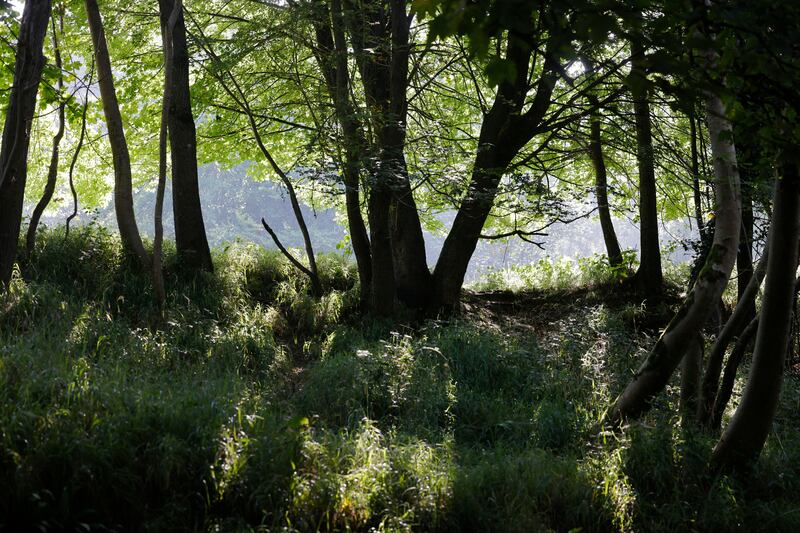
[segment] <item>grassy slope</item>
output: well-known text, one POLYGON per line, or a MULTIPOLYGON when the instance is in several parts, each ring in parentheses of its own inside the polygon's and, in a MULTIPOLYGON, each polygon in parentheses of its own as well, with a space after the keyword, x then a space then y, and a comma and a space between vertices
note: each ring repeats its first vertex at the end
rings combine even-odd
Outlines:
POLYGON ((0 302, 0 522, 6 529, 245 530, 252 528, 310 531, 321 529, 478 531, 747 529, 800 530, 800 384, 789 378, 776 428, 751 484, 743 487, 731 478, 707 479, 702 468, 714 438, 680 430, 673 389, 659 399, 655 410, 641 423, 620 434, 600 433, 597 421, 654 340, 652 331, 640 331, 642 311, 624 302, 615 289, 569 289, 558 274, 559 286, 515 296, 495 292, 470 295, 466 318, 448 323, 430 322, 412 327, 354 320, 353 270, 334 257, 325 257, 321 266, 329 293, 318 303, 306 296, 304 283, 279 256, 250 248, 235 247, 216 255, 217 274, 191 283, 181 281, 173 260, 168 261, 170 298, 167 320, 157 329, 147 280, 133 274, 119 255, 118 242, 95 228, 80 228, 66 242, 55 232, 44 233, 34 261, 23 266, 24 276, 0 302))

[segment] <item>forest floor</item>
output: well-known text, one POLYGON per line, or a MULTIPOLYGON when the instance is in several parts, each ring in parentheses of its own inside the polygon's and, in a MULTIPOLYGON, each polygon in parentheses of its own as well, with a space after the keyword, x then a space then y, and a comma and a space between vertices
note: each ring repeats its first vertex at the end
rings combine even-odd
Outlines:
POLYGON ((586 262, 578 272, 532 273, 522 290, 505 290, 499 277, 467 292, 462 317, 444 321, 394 323, 358 318, 353 268, 338 256, 319 258, 327 294, 319 300, 309 297, 306 284, 280 256, 251 247, 235 246, 215 252, 216 272, 192 281, 181 280, 172 252, 167 257, 169 301, 163 320, 152 304, 148 278, 135 274, 121 257, 118 242, 96 227, 77 229, 66 242, 59 229, 44 232, 33 259, 24 262, 10 292, 0 298, 0 530, 165 530, 548 531, 800 530, 800 380, 788 376, 774 431, 755 470, 742 478, 709 475, 704 467, 717 436, 681 426, 674 382, 646 417, 616 433, 605 431, 598 421, 643 359, 679 296, 676 289, 661 308, 645 310, 619 282, 586 262))

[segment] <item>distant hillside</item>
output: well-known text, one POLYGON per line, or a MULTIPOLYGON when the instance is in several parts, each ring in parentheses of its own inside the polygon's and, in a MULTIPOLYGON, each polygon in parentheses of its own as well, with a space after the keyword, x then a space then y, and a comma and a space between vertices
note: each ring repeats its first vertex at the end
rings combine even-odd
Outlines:
MULTIPOLYGON (((261 217, 265 217, 287 247, 302 247, 303 242, 287 197, 281 186, 271 181, 255 182, 246 175, 246 165, 241 165, 229 170, 221 170, 215 165, 206 165, 200 168, 199 184, 207 233, 212 248, 237 240, 253 242, 269 248, 276 247, 261 225, 261 217)), ((466 281, 473 281, 489 270, 531 263, 543 258, 577 258, 605 252, 599 223, 593 216, 567 224, 556 224, 549 228, 544 250, 516 239, 507 242, 495 241, 483 241, 478 244, 466 281)), ((337 223, 334 211, 329 209, 315 210, 304 204, 303 211, 316 250, 320 252, 341 252, 337 245, 345 236, 345 229, 337 223)), ((152 236, 155 190, 140 190, 135 192, 135 207, 140 228, 145 235, 152 236)), ((664 224, 660 229, 662 249, 669 250, 669 244, 691 236, 694 230, 681 220, 664 224)), ((622 248, 638 249, 638 227, 628 220, 617 218, 614 223, 622 248)), ((104 225, 115 227, 114 211, 110 203, 97 213, 81 213, 80 222, 85 223, 95 217, 104 225)), ((429 265, 433 268, 444 240, 443 236, 426 233, 426 245, 429 265)), ((171 184, 168 180, 164 211, 165 236, 175 237, 172 216, 171 184)), ((679 246, 674 246, 669 258, 674 261, 686 261, 690 256, 679 246)), ((445 213, 439 216, 446 228, 450 226, 455 213, 445 213)), ((63 223, 63 212, 46 218, 47 223, 63 223)))

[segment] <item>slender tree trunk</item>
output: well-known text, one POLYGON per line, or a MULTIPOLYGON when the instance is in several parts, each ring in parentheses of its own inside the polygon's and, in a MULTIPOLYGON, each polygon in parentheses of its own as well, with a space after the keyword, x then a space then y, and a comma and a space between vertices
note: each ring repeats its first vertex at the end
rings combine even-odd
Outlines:
POLYGON ((150 259, 143 245, 135 217, 133 200, 131 162, 113 79, 113 74, 102 20, 97 0, 85 0, 85 4, 93 43, 101 97, 112 155, 115 176, 114 189, 114 202, 116 218, 123 246, 127 252, 135 256, 144 270, 150 270, 150 259))
POLYGON ((658 231, 658 213, 649 100, 649 92, 646 87, 646 73, 643 66, 644 50, 639 42, 631 41, 631 74, 639 79, 632 89, 636 128, 640 199, 639 204, 640 226, 640 266, 636 275, 637 281, 648 299, 656 299, 660 297, 663 283, 660 246, 658 231))
POLYGON ((762 281, 766 272, 768 253, 766 248, 746 288, 740 297, 734 310, 725 325, 717 336, 709 352, 703 378, 701 397, 702 397, 699 407, 698 416, 701 423, 707 424, 714 404, 724 357, 727 348, 733 338, 740 334, 747 324, 750 305, 755 302, 762 281))
POLYGON ((717 393, 714 399, 710 420, 708 424, 709 429, 719 430, 724 412, 732 395, 733 387, 735 382, 736 374, 742 360, 758 329, 759 320, 758 316, 750 321, 737 340, 725 365, 723 376, 717 393))
MULTIPOLYGON (((195 124, 191 106, 189 75, 189 56, 183 10, 181 6, 172 34, 171 49, 172 53, 171 64, 172 64, 169 117, 169 135, 171 155, 173 211, 177 251, 183 264, 194 270, 214 271, 205 230, 199 191, 195 124)), ((159 0, 160 17, 163 25, 172 11, 174 0, 159 0)))
POLYGON ((782 381, 794 293, 792 289, 798 260, 798 240, 800 236, 800 178, 797 161, 788 159, 785 153, 782 165, 782 178, 778 182, 773 203, 773 221, 770 228, 770 245, 764 296, 749 378, 739 406, 713 452, 712 461, 717 468, 728 468, 748 465, 759 455, 770 431, 778 403, 782 381))
POLYGON ((702 234, 704 224, 702 203, 700 183, 700 162, 698 152, 698 135, 695 114, 695 107, 693 101, 691 110, 689 114, 690 126, 691 159, 692 173, 693 197, 694 201, 695 217, 698 229, 698 232, 702 234))
POLYGON ((592 96, 589 100, 590 104, 595 110, 590 116, 590 152, 595 174, 595 186, 600 222, 609 262, 612 267, 620 266, 623 261, 621 249, 615 232, 609 207, 608 198, 607 172, 602 147, 601 120, 596 97, 592 96))
POLYGON ((154 232, 152 274, 155 300, 162 314, 166 304, 166 294, 162 262, 163 238, 163 207, 166 185, 167 163, 167 144, 168 126, 172 95, 174 84, 172 79, 173 75, 173 35, 177 20, 182 11, 182 0, 173 0, 170 13, 162 21, 161 27, 162 37, 162 47, 164 59, 164 79, 161 118, 159 136, 159 171, 154 216, 154 232))
POLYGON ((36 98, 44 64, 43 45, 51 10, 51 0, 27 0, 24 6, 17 43, 13 82, 6 114, 0 149, 0 291, 9 284, 17 254, 27 173, 27 159, 30 139, 29 135, 34 115, 36 98))
POLYGON ((367 310, 371 304, 371 283, 372 272, 370 242, 361 209, 360 192, 360 179, 361 169, 367 164, 367 154, 368 148, 362 125, 356 114, 356 110, 350 98, 350 76, 347 61, 347 45, 345 37, 341 0, 331 0, 330 11, 324 3, 315 11, 313 21, 316 38, 316 57, 326 83, 327 88, 333 102, 336 116, 342 130, 344 150, 343 177, 345 189, 345 200, 351 244, 356 258, 359 274, 362 309, 367 310))
POLYGON ((89 99, 89 93, 92 83, 94 72, 94 61, 92 61, 90 68, 88 81, 85 85, 86 89, 81 117, 81 128, 77 145, 73 154, 70 164, 68 174, 68 180, 70 189, 73 199, 73 212, 66 218, 65 225, 65 240, 69 238, 70 225, 72 221, 78 215, 78 196, 74 181, 74 169, 83 146, 85 138, 87 121, 87 115, 89 99))
MULTIPOLYGON (((722 102, 718 96, 708 93, 706 97, 708 125, 714 162, 714 180, 716 223, 712 247, 705 265, 687 298, 665 330, 632 381, 618 398, 607 415, 607 422, 614 426, 627 419, 637 417, 648 408, 653 397, 661 391, 707 321, 728 282, 735 260, 738 247, 740 220, 739 178, 737 169, 735 148, 731 140, 731 125, 722 102)), ((709 51, 708 62, 713 62, 717 57, 709 51)))
MULTIPOLYGON (((738 297, 741 299, 753 275, 752 245, 753 237, 754 221, 752 191, 752 177, 749 171, 742 173, 742 221, 739 247, 737 257, 737 275, 738 297)), ((746 322, 750 322, 756 315, 755 299, 747 304, 745 311, 746 322)))
MULTIPOLYGON (((55 61, 56 66, 59 71, 57 86, 60 100, 57 111, 57 118, 58 128, 52 142, 51 157, 48 170, 46 185, 42 196, 32 212, 26 237, 26 253, 29 257, 33 254, 37 229, 42 215, 52 199, 56 187, 60 150, 60 144, 65 131, 65 115, 66 99, 63 93, 64 85, 61 57, 55 20, 53 16, 51 27, 55 61)), ((63 31, 63 13, 60 17, 60 31, 63 31)))

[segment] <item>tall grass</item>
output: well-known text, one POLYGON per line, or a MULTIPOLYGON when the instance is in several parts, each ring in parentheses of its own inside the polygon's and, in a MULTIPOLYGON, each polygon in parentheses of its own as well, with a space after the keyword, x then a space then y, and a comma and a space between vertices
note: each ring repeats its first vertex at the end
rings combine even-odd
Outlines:
POLYGON ((745 486, 732 478, 708 478, 703 466, 714 437, 677 429, 674 383, 642 423, 618 434, 603 433, 598 423, 606 406, 625 384, 654 339, 634 329, 627 307, 567 297, 549 307, 546 320, 512 330, 464 319, 405 327, 356 316, 358 297, 353 267, 334 256, 319 260, 326 296, 312 299, 306 282, 277 254, 238 244, 215 253, 216 273, 191 279, 181 272, 173 250, 167 250, 168 307, 162 322, 150 296, 149 280, 120 254, 118 240, 97 227, 76 229, 67 242, 57 231, 44 231, 35 254, 0 301, 0 530, 215 530, 494 531, 725 530, 797 530, 800 518, 795 496, 800 488, 800 385, 789 379, 775 430, 751 483, 745 486))

